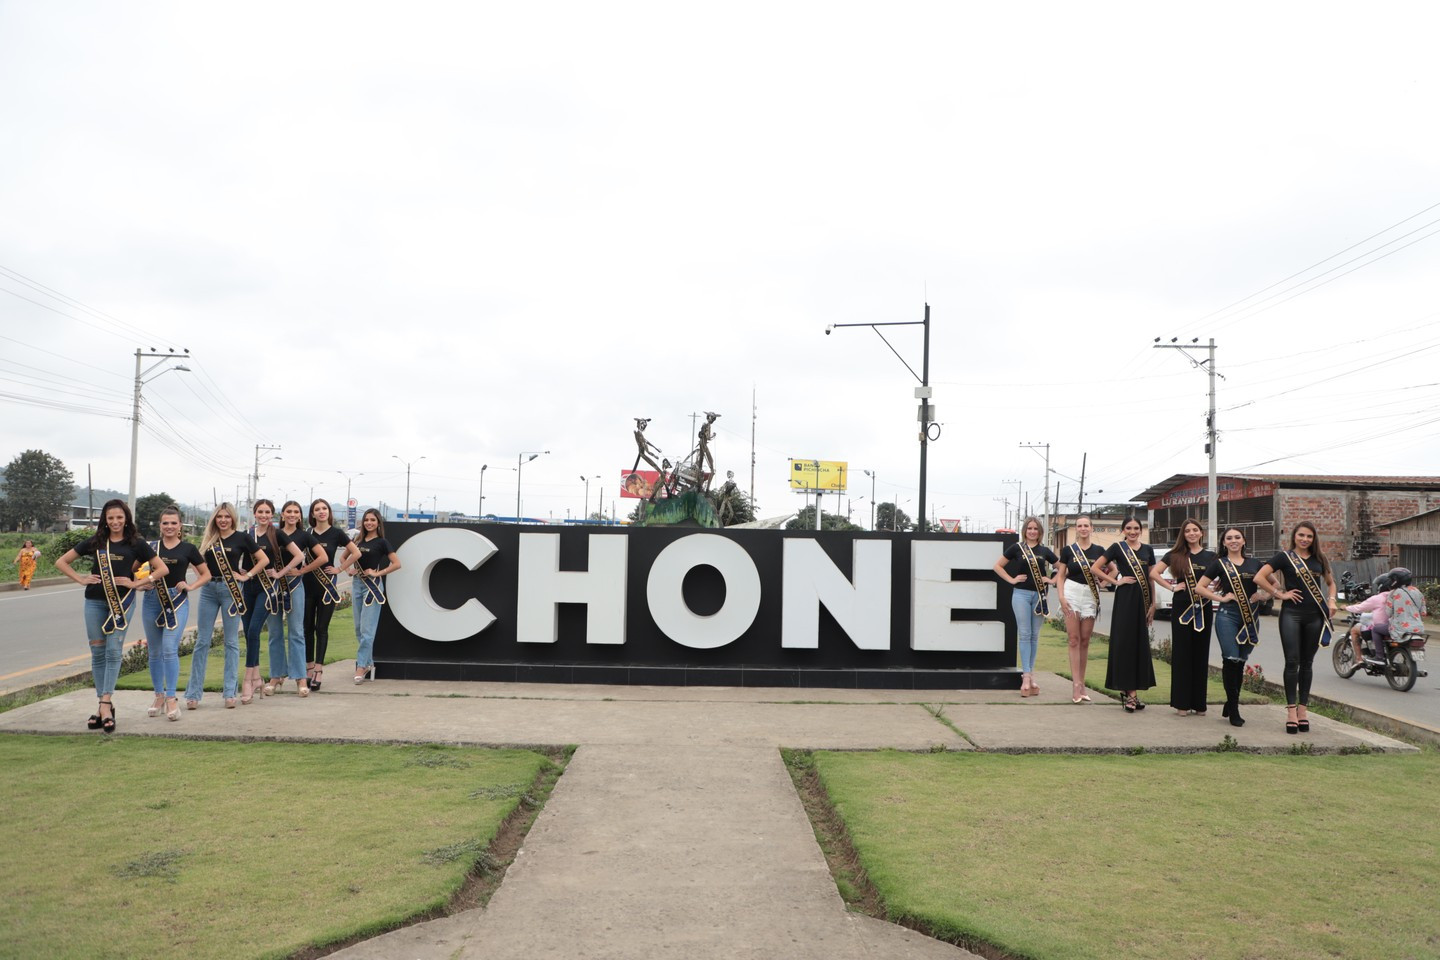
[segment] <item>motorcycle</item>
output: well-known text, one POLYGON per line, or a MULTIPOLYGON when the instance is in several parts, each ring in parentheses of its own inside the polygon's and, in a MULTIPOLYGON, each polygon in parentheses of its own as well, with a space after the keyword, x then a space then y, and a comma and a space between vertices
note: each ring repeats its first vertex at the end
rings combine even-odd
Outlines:
POLYGON ((1374 595, 1377 591, 1376 585, 1371 581, 1357 582, 1352 571, 1347 570, 1341 574, 1339 584, 1339 597, 1349 603, 1358 603, 1374 595))
POLYGON ((1428 637, 1424 632, 1401 632, 1390 636, 1383 659, 1369 652, 1372 645, 1370 630, 1365 630, 1361 637, 1362 648, 1366 650, 1365 656, 1357 662, 1349 634, 1349 627, 1360 621, 1353 613, 1347 618, 1345 635, 1334 639, 1332 646, 1332 660, 1335 671, 1341 678, 1348 679, 1363 669, 1368 676, 1384 676, 1391 687, 1402 693, 1413 688, 1418 678, 1428 676, 1428 672, 1418 665, 1426 659, 1424 650, 1428 637))

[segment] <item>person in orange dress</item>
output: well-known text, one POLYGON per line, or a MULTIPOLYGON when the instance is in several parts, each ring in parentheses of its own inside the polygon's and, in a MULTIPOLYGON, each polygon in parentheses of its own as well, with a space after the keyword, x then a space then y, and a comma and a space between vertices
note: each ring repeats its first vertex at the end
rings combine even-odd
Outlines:
POLYGON ((17 555, 15 562, 18 569, 19 581, 23 590, 28 590, 37 567, 37 563, 40 553, 35 547, 32 540, 27 539, 17 555))

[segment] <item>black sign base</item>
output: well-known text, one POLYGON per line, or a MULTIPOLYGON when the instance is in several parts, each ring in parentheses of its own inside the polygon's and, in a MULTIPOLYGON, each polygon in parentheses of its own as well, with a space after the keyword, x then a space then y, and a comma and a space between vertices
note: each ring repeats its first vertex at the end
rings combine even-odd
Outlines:
POLYGON ((839 689, 988 690, 1019 690, 1022 675, 1014 669, 933 670, 917 669, 792 668, 769 666, 716 667, 590 664, 411 661, 377 661, 377 677, 385 679, 677 686, 715 686, 839 689))

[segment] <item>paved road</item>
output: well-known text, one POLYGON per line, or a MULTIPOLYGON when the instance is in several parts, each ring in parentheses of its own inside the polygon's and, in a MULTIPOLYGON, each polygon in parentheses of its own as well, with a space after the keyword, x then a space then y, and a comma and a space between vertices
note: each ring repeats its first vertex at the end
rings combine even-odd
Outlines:
MULTIPOLYGON (((30 591, 0 592, 0 694, 73 674, 89 668, 90 656, 86 642, 81 600, 82 588, 67 581, 64 585, 32 587, 30 591)), ((132 629, 132 639, 142 636, 138 629, 132 629)))

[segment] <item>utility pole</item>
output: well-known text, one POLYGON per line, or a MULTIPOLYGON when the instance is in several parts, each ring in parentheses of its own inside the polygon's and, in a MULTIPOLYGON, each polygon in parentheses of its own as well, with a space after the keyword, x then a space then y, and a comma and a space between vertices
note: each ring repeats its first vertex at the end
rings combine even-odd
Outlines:
POLYGON ((1214 338, 1209 338, 1207 346, 1208 358, 1198 362, 1188 351, 1199 346, 1198 338, 1192 338, 1191 344, 1179 344, 1173 336, 1169 344, 1163 344, 1157 336, 1154 340, 1154 349, 1178 349, 1194 367, 1206 369, 1209 378, 1206 452, 1208 457, 1207 545, 1212 550, 1217 550, 1218 499, 1217 466, 1216 383, 1217 372, 1215 358, 1216 345, 1214 338))
POLYGON ((751 449, 751 466, 749 495, 753 511, 756 459, 756 424, 758 417, 758 409, 756 403, 756 392, 755 387, 752 383, 752 426, 751 449))
POLYGON ((1015 505, 1015 515, 1012 523, 1007 511, 1007 526, 1019 532, 1021 518, 1020 513, 1024 501, 1023 490, 1023 481, 1016 479, 1002 480, 1003 483, 1016 485, 1017 489, 1017 497, 1015 505))
POLYGON ((992 501, 1002 503, 1004 510, 1004 517, 1001 525, 1005 527, 1010 527, 1010 503, 1007 496, 1000 498, 992 498, 992 501))
MULTIPOLYGON (((283 448, 279 445, 270 446, 257 444, 255 448, 254 473, 252 474, 248 510, 253 517, 253 507, 258 494, 258 487, 260 459, 261 452, 278 452, 283 448)), ((282 459, 278 456, 270 459, 282 459)))
POLYGON ((820 532, 821 528, 821 500, 820 477, 820 463, 816 459, 813 463, 815 470, 815 530, 820 532))
POLYGON ((1077 504, 1077 514, 1083 513, 1084 490, 1088 453, 1082 453, 1082 468, 1079 489, 1079 498, 1077 504))
POLYGON ((166 368, 148 379, 144 376, 167 362, 188 359, 188 348, 184 349, 182 355, 177 355, 172 347, 167 354, 155 353, 154 348, 142 352, 138 347, 135 352, 136 367, 134 380, 130 468, 128 504, 133 516, 137 499, 136 494, 138 443, 138 433, 141 420, 141 395, 143 384, 157 378, 172 369, 184 372, 190 372, 190 368, 182 364, 166 368), (142 358, 159 358, 156 362, 142 370, 142 358))
POLYGON ((1050 524, 1050 502, 1049 498, 1050 492, 1049 481, 1050 471, 1050 444, 1047 442, 1042 444, 1038 443, 1021 443, 1019 447, 1037 450, 1043 448, 1045 452, 1044 457, 1045 461, 1044 498, 1044 507, 1047 529, 1050 524))

